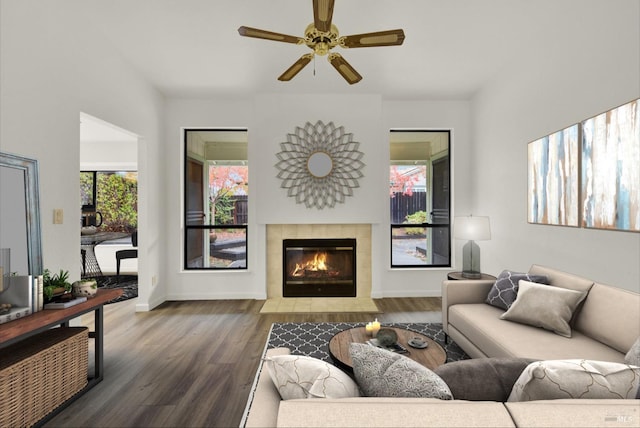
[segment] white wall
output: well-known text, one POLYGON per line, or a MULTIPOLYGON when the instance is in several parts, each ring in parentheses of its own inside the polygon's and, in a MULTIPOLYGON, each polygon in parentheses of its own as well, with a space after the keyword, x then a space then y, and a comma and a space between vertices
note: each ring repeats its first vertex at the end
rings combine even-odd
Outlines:
POLYGON ((42 2, 34 0, 1 0, 0 5, 0 150, 37 159, 39 163, 44 267, 56 271, 60 269, 69 270, 71 280, 79 279, 81 268, 80 255, 79 146, 79 112, 85 112, 143 137, 139 146, 140 232, 140 247, 146 249, 140 258, 140 298, 138 304, 143 310, 164 300, 163 282, 151 289, 151 276, 159 277, 163 218, 161 206, 161 165, 158 151, 163 111, 163 98, 148 82, 144 80, 91 28, 92 16, 90 5, 83 1, 68 1, 63 8, 55 2, 42 2), (54 207, 64 209, 64 224, 52 224, 54 207))
POLYGON ((591 2, 587 7, 576 9, 574 21, 554 22, 554 14, 547 14, 544 28, 535 36, 548 38, 550 49, 543 52, 530 52, 516 61, 475 97, 472 110, 474 143, 472 155, 474 168, 471 195, 475 196, 473 205, 476 212, 491 217, 492 240, 479 243, 482 250, 482 269, 495 274, 504 269, 527 270, 532 263, 543 264, 632 290, 640 291, 640 233, 595 230, 527 224, 527 143, 631 100, 640 97, 640 1, 616 2, 615 9, 606 2, 591 2))
POLYGON ((441 282, 449 268, 430 271, 411 269, 390 269, 390 246, 388 188, 389 158, 389 132, 390 128, 452 129, 454 157, 459 155, 461 168, 456 170, 454 182, 464 183, 457 189, 456 198, 462 207, 468 206, 469 160, 465 153, 469 153, 469 103, 464 101, 444 102, 384 102, 378 95, 297 95, 259 94, 252 99, 168 100, 166 115, 166 195, 173 195, 167 210, 166 280, 169 285, 168 299, 266 298, 265 245, 265 224, 282 224, 371 223, 373 227, 372 290, 374 297, 439 295, 441 282), (214 272, 184 271, 181 266, 183 240, 182 217, 183 162, 181 129, 187 127, 231 128, 248 127, 249 145, 250 185, 248 271, 214 272), (333 208, 308 208, 287 196, 277 176, 276 155, 281 149, 280 145, 295 128, 317 120, 343 127, 360 144, 359 150, 364 153, 364 175, 353 195, 333 208))

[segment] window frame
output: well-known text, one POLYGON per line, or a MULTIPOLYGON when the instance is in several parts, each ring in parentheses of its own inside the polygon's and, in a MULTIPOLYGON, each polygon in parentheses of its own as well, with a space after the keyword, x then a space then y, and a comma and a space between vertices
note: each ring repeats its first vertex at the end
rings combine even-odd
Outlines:
MULTIPOLYGON (((431 198, 427 200, 426 204, 427 210, 427 215, 433 218, 434 211, 433 204, 433 164, 445 158, 446 158, 446 167, 448 172, 446 185, 447 201, 447 217, 445 222, 437 222, 429 221, 422 223, 411 224, 401 223, 394 223, 391 211, 391 203, 389 207, 390 211, 389 223, 390 227, 390 236, 389 248, 390 252, 389 261, 391 269, 421 269, 452 268, 452 218, 451 214, 452 198, 452 171, 451 167, 452 161, 452 129, 397 129, 391 129, 389 133, 400 132, 409 133, 413 132, 420 133, 446 133, 448 146, 446 155, 434 156, 425 161, 427 178, 426 189, 427 187, 426 197, 431 193, 431 198), (443 263, 417 264, 394 264, 394 231, 408 227, 415 228, 424 228, 432 233, 426 233, 425 240, 429 238, 434 230, 439 229, 446 229, 445 235, 447 244, 446 258, 449 262, 443 263)), ((398 160, 393 160, 390 152, 389 159, 389 174, 393 165, 399 165, 398 160)), ((389 184, 391 180, 386 180, 389 184)), ((395 143, 390 142, 390 145, 395 143)))
MULTIPOLYGON (((248 128, 183 128, 183 148, 182 152, 183 158, 183 172, 182 176, 183 180, 182 217, 183 234, 182 257, 182 270, 187 271, 244 271, 248 270, 249 262, 249 232, 248 221, 244 224, 228 224, 220 225, 212 224, 210 216, 203 213, 205 219, 209 217, 209 224, 189 224, 189 195, 188 164, 191 159, 202 163, 203 171, 203 190, 205 193, 204 184, 205 170, 208 171, 215 160, 190 156, 187 137, 190 132, 239 132, 248 133, 248 128), (212 231, 223 229, 235 229, 244 231, 245 243, 245 261, 244 265, 225 266, 189 266, 189 233, 195 230, 199 230, 203 231, 207 230, 212 231)), ((211 244, 209 241, 209 250, 208 257, 211 257, 211 244)), ((248 156, 242 161, 246 162, 248 169, 248 156)), ((205 250, 203 241, 203 251, 205 250)))

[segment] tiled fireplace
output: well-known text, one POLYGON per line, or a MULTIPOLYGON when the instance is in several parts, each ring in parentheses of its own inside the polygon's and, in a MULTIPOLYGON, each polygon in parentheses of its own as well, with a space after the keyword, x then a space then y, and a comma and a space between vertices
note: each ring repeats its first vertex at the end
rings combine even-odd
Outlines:
POLYGON ((327 289, 336 297, 348 297, 371 298, 371 224, 297 224, 295 225, 267 225, 267 299, 274 299, 293 297, 323 297, 316 293, 320 287, 320 294, 327 289), (330 265, 331 272, 317 272, 315 267, 302 262, 301 258, 305 257, 323 245, 327 245, 340 261, 336 260, 330 265), (285 294, 283 290, 288 280, 296 287, 300 278, 295 278, 293 274, 296 263, 304 270, 309 281, 309 292, 296 292, 285 294), (295 245, 292 254, 294 259, 292 271, 285 275, 286 268, 285 253, 286 243, 295 245), (349 241, 353 242, 355 259, 354 264, 350 266, 346 254, 349 241), (352 273, 355 278, 354 291, 345 292, 348 281, 346 277, 352 273), (310 250, 302 251, 300 246, 295 244, 305 242, 310 250), (342 274, 336 271, 342 269, 342 274))

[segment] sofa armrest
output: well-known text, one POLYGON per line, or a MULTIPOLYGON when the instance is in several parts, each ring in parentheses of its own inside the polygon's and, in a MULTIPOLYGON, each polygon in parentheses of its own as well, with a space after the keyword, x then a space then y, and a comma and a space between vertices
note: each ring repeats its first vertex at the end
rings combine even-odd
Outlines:
POLYGON ((458 304, 484 303, 489 292, 496 280, 444 280, 442 283, 442 307, 443 329, 448 334, 448 307, 458 304))
MULTIPOLYGON (((274 384, 266 367, 263 360, 259 367, 260 371, 255 385, 255 389, 253 397, 249 397, 250 403, 248 407, 248 414, 245 422, 244 427, 248 428, 259 427, 276 427, 277 415, 281 399, 280 395, 274 384)), ((287 348, 273 348, 266 351, 266 357, 278 355, 289 355, 291 351, 287 348)))

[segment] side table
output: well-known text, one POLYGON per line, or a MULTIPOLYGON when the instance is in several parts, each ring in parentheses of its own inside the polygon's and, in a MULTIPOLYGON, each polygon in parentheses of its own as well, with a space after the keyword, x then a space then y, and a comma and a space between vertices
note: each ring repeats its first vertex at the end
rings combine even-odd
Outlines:
POLYGON ((450 280, 496 280, 498 279, 494 276, 489 274, 482 273, 480 278, 466 278, 462 276, 462 272, 449 272, 447 275, 447 279, 450 280))

